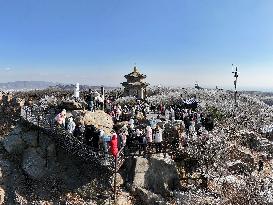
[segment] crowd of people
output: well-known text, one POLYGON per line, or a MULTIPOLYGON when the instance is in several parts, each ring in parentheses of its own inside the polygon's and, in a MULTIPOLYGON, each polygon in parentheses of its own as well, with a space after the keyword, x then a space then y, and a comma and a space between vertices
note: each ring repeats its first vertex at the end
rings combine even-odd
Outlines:
POLYGON ((92 112, 98 109, 102 109, 112 117, 114 125, 111 135, 105 133, 102 127, 99 128, 92 125, 84 125, 83 121, 75 123, 73 117, 66 118, 66 110, 63 109, 55 118, 57 126, 67 129, 67 132, 75 137, 80 141, 90 146, 97 151, 104 151, 105 155, 108 155, 109 151, 114 157, 117 157, 118 152, 122 147, 126 147, 131 152, 138 152, 141 154, 166 152, 166 143, 172 141, 167 138, 172 138, 175 136, 169 136, 166 130, 164 129, 166 124, 179 124, 179 133, 176 140, 176 146, 187 146, 187 141, 194 138, 208 136, 208 132, 213 129, 213 117, 210 115, 205 116, 204 114, 198 112, 196 104, 193 105, 187 104, 187 106, 179 104, 167 105, 160 103, 158 105, 142 100, 137 100, 132 104, 120 104, 107 98, 103 103, 98 96, 95 97, 90 94, 86 97, 87 105, 87 109, 92 112))

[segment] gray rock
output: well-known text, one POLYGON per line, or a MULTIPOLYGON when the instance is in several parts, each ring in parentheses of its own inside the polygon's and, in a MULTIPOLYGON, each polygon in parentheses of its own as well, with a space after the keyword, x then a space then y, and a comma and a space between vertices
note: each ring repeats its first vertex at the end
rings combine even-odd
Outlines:
POLYGON ((146 159, 141 157, 137 157, 135 163, 135 172, 133 182, 133 186, 138 187, 146 187, 145 179, 145 175, 149 168, 149 161, 146 159))
POLYGON ((22 128, 19 126, 15 126, 11 132, 10 131, 10 135, 21 135, 22 131, 22 128))
POLYGON ((249 150, 245 149, 245 147, 240 147, 232 146, 229 150, 229 152, 228 159, 232 162, 239 160, 244 163, 252 169, 255 169, 255 161, 253 156, 249 150))
POLYGON ((26 145, 22 139, 20 135, 16 134, 10 134, 12 135, 8 135, 3 141, 3 144, 8 153, 13 154, 22 154, 26 146, 26 145))
POLYGON ((170 196, 170 191, 176 189, 180 187, 180 182, 178 172, 174 161, 168 156, 165 158, 157 156, 149 159, 150 160, 143 158, 139 157, 135 159, 135 169, 134 173, 132 186, 138 188, 143 188, 151 191, 156 194, 159 194, 163 196, 170 196))
POLYGON ((231 172, 238 174, 248 174, 252 171, 252 167, 251 167, 247 164, 241 161, 241 160, 238 160, 230 162, 227 163, 228 167, 228 170, 231 172))
POLYGON ((53 144, 50 144, 47 148, 47 157, 51 158, 56 156, 56 149, 55 144, 51 143, 53 144))
POLYGON ((156 205, 163 202, 164 201, 162 197, 147 190, 139 187, 140 188, 136 188, 136 194, 140 200, 141 202, 141 204, 146 205, 156 205))
POLYGON ((85 103, 81 102, 75 102, 74 100, 70 100, 68 101, 62 101, 60 105, 61 107, 67 110, 80 110, 84 109, 85 105, 86 107, 85 103))
POLYGON ((9 161, 4 160, 0 160, 0 184, 6 183, 5 182, 5 181, 9 175, 10 176, 12 174, 11 169, 11 165, 9 161))
POLYGON ((23 141, 29 146, 33 147, 37 147, 37 136, 38 136, 37 132, 25 132, 27 133, 23 133, 22 136, 23 141))
POLYGON ((161 194, 163 196, 169 195, 170 194, 170 190, 172 190, 176 189, 180 187, 180 180, 176 165, 174 161, 168 156, 165 158, 158 157, 154 158, 150 158, 150 166, 148 171, 145 177, 147 181, 148 188, 152 190, 153 190, 153 192, 157 194, 161 194))
POLYGON ((24 170, 31 178, 35 179, 39 179, 46 175, 47 170, 45 169, 46 160, 42 158, 34 148, 30 148, 26 150, 23 156, 23 159, 22 166, 24 170))

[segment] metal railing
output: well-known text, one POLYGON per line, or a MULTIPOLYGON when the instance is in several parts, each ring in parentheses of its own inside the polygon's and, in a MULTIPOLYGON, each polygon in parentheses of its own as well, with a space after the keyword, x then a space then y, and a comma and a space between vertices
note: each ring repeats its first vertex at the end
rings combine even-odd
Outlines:
POLYGON ((115 161, 113 157, 106 155, 103 151, 97 150, 90 146, 82 142, 75 137, 60 126, 57 126, 54 119, 56 113, 51 113, 39 107, 24 107, 21 111, 21 120, 37 130, 37 141, 39 145, 40 132, 42 132, 48 135, 57 145, 61 147, 65 150, 73 155, 75 155, 86 161, 94 161, 99 165, 108 167, 112 172, 115 168, 115 161))
POLYGON ((118 153, 118 157, 116 158, 109 154, 104 152, 103 149, 101 150, 96 149, 86 144, 75 137, 71 134, 66 131, 63 127, 57 126, 54 119, 55 119, 56 112, 53 110, 43 108, 45 107, 33 106, 24 106, 21 111, 21 119, 29 125, 37 129, 37 143, 39 144, 40 133, 42 132, 48 135, 57 145, 61 147, 68 152, 79 157, 84 160, 89 161, 96 161, 100 165, 105 166, 112 171, 119 170, 125 160, 126 157, 139 156, 146 156, 159 153, 166 155, 166 153, 172 154, 173 152, 172 147, 165 140, 162 144, 160 150, 156 150, 156 143, 135 143, 121 147, 118 153))

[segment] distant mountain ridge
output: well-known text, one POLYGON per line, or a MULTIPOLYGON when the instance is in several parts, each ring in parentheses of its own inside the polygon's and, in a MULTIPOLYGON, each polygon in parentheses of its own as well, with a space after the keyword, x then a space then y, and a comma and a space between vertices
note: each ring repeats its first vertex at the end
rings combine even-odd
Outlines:
POLYGON ((50 82, 42 81, 13 81, 15 82, 0 83, 0 89, 5 90, 24 90, 41 89, 45 89, 49 87, 58 85, 59 83, 50 82))
MULTIPOLYGON (((74 90, 75 88, 75 84, 59 84, 55 86, 51 86, 51 87, 64 90, 74 90)), ((85 85, 81 85, 80 83, 80 90, 83 91, 83 90, 86 91, 89 89, 94 90, 100 90, 101 88, 101 86, 97 86, 85 85)), ((121 87, 108 86, 104 86, 105 91, 106 90, 118 89, 121 87)))
MULTIPOLYGON (((19 91, 36 90, 34 89, 40 90, 44 89, 51 88, 66 90, 74 90, 75 86, 75 84, 65 84, 53 82, 39 81, 16 81, 14 82, 0 83, 0 90, 9 91, 19 91)), ((102 87, 100 86, 80 85, 80 90, 86 90, 90 89, 94 90, 98 90, 102 87)), ((116 89, 120 87, 117 87, 105 86, 104 89, 107 90, 116 89)))

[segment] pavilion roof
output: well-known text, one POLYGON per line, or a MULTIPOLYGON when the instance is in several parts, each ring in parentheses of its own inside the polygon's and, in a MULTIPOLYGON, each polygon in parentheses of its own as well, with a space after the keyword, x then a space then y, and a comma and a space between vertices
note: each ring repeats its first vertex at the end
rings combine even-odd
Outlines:
POLYGON ((138 78, 146 78, 146 75, 142 74, 138 71, 137 67, 135 65, 133 72, 130 73, 124 76, 126 79, 131 78, 129 77, 138 78))
POLYGON ((122 82, 124 83, 120 83, 124 86, 129 86, 127 85, 132 86, 148 86, 149 84, 150 83, 142 82, 122 82))

